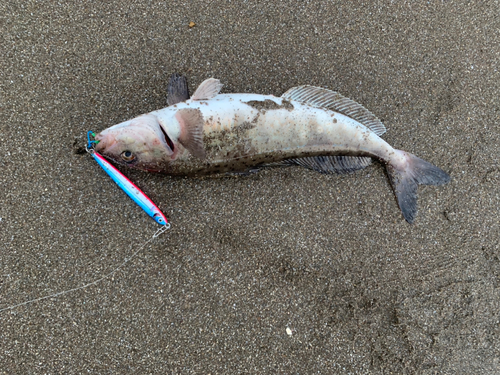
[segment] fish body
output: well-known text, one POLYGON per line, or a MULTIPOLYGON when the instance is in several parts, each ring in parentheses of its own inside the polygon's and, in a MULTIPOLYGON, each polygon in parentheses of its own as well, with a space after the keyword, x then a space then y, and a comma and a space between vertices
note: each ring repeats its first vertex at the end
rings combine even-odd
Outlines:
POLYGON ((357 103, 329 90, 308 86, 301 86, 289 90, 282 97, 254 94, 218 94, 221 86, 219 80, 209 79, 202 83, 191 99, 177 100, 167 107, 108 128, 96 137, 100 142, 95 149, 117 162, 141 169, 161 172, 172 175, 184 175, 193 176, 229 172, 243 172, 257 167, 296 164, 324 173, 346 173, 366 167, 374 158, 385 164, 399 204, 407 221, 412 222, 416 214, 416 192, 418 184, 440 185, 449 181, 449 176, 442 170, 408 153, 394 148, 380 137, 385 131, 385 127, 373 114, 357 103))
POLYGON ((178 110, 185 109, 199 110, 203 118, 203 142, 206 155, 204 159, 193 158, 188 150, 181 145, 177 145, 178 151, 173 160, 159 170, 168 174, 187 175, 199 175, 225 172, 244 171, 252 167, 303 157, 344 155, 357 156, 364 155, 386 160, 391 157, 396 158, 396 151, 385 141, 364 125, 342 114, 326 109, 313 107, 302 103, 268 95, 246 94, 223 94, 209 100, 190 100, 151 113, 165 129, 167 134, 178 134, 180 130, 175 115, 178 110))

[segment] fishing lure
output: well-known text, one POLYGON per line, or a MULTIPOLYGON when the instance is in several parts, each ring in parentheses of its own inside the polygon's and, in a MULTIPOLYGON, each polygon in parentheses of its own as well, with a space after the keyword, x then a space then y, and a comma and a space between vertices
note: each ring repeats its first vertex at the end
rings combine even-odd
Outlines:
POLYGON ((154 203, 133 183, 116 168, 111 164, 100 154, 94 151, 94 146, 100 141, 91 140, 90 135, 94 136, 96 135, 91 130, 87 134, 88 143, 86 149, 103 169, 129 197, 133 200, 151 217, 159 224, 163 226, 167 226, 166 231, 170 226, 166 217, 154 203))

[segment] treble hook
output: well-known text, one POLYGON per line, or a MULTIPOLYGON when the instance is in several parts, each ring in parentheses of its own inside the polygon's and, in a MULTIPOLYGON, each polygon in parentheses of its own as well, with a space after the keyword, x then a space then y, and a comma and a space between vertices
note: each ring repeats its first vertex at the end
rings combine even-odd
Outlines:
POLYGON ((96 134, 92 131, 88 131, 87 134, 87 140, 88 140, 86 148, 87 152, 91 153, 94 149, 95 145, 96 145, 101 141, 97 140, 91 140, 90 137, 91 136, 95 138, 96 134))

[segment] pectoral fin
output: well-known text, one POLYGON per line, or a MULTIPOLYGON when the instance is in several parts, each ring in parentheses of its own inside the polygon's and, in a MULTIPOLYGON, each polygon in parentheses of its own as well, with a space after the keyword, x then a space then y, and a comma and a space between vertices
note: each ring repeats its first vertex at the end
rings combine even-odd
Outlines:
POLYGON ((194 156, 204 160, 205 157, 205 152, 203 142, 203 130, 204 122, 201 110, 187 108, 177 111, 175 116, 180 125, 181 130, 179 138, 179 142, 194 156))

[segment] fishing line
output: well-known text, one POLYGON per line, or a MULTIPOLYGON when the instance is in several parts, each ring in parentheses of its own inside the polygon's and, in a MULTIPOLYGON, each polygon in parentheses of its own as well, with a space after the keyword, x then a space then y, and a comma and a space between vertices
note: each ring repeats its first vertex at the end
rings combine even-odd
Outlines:
POLYGON ((0 312, 13 309, 22 306, 41 301, 47 299, 60 296, 65 294, 86 288, 97 284, 113 275, 131 260, 149 243, 155 239, 170 228, 170 223, 160 228, 156 231, 150 239, 149 239, 138 249, 129 257, 125 259, 122 263, 109 273, 94 281, 81 286, 49 295, 27 301, 14 305, 0 309, 0 312))
POLYGON ((95 145, 100 141, 91 140, 89 136, 96 137, 92 131, 87 132, 87 141, 86 150, 127 195, 133 200, 150 216, 161 226, 153 235, 153 236, 140 246, 135 252, 109 273, 96 280, 81 286, 42 297, 34 299, 0 309, 1 312, 47 299, 57 297, 65 294, 83 289, 97 284, 113 275, 131 260, 149 243, 165 232, 170 228, 170 224, 165 216, 153 202, 134 184, 119 171, 94 150, 95 145))

